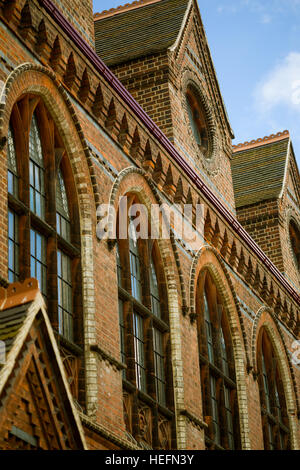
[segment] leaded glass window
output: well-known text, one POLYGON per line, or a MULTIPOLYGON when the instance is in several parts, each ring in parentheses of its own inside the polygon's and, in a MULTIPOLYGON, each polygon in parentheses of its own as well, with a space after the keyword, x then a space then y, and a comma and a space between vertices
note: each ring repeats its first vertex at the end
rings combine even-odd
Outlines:
POLYGON ((14 196, 18 197, 18 173, 16 156, 14 140, 13 135, 13 131, 11 127, 9 127, 8 132, 7 148, 8 170, 8 192, 14 196))
POLYGON ((134 297, 141 302, 142 299, 141 273, 140 266, 140 258, 137 239, 134 224, 130 224, 129 248, 130 248, 129 254, 130 258, 131 285, 133 298, 134 297))
POLYGON ((56 197, 57 219, 56 221, 57 225, 57 232, 60 236, 70 242, 70 219, 67 195, 66 189, 62 173, 60 169, 58 171, 56 185, 56 197))
MULTIPOLYGON (((158 248, 152 241, 138 238, 138 234, 133 217, 127 219, 128 240, 121 237, 117 242, 116 253, 116 261, 117 273, 116 280, 118 288, 118 302, 120 349, 121 362, 126 365, 126 370, 122 370, 123 386, 124 420, 127 432, 140 442, 143 448, 154 448, 171 449, 171 444, 174 410, 173 394, 169 393, 172 389, 172 379, 170 359, 169 327, 168 320, 167 297, 163 288, 162 273, 157 271, 161 265, 158 248)), ((136 195, 128 195, 129 205, 139 203, 136 195)))
POLYGON ((133 330, 134 334, 134 340, 135 362, 136 374, 137 388, 142 391, 146 392, 146 378, 145 357, 145 353, 144 349, 145 343, 144 344, 143 318, 138 314, 134 312, 133 322, 134 320, 134 326, 133 330))
POLYGON ((203 402, 203 411, 208 427, 205 432, 207 449, 225 449, 232 450, 240 447, 238 410, 236 396, 236 388, 231 335, 225 309, 212 277, 206 269, 199 276, 196 302, 198 311, 199 353, 203 402))
POLYGON ((286 404, 285 394, 276 357, 274 353, 273 347, 266 331, 263 329, 259 337, 258 352, 259 386, 260 390, 261 408, 263 428, 264 446, 266 450, 286 450, 290 449, 290 436, 289 423, 286 404))
POLYGON ((66 255, 62 251, 58 250, 57 255, 57 264, 58 286, 58 306, 59 330, 60 334, 70 341, 73 341, 73 301, 72 292, 71 259, 66 255))
POLYGON ((40 137, 36 116, 34 114, 32 120, 29 137, 29 170, 30 192, 30 210, 39 217, 43 219, 45 218, 45 202, 46 198, 45 191, 45 174, 44 161, 40 137))
POLYGON ((35 278, 39 281, 39 285, 40 289, 44 296, 47 296, 47 271, 46 248, 46 240, 44 236, 37 231, 31 228, 30 233, 30 242, 31 264, 31 277, 35 278))
POLYGON ((19 281, 19 236, 18 221, 18 217, 16 213, 10 210, 8 212, 8 278, 10 283, 17 282, 19 281))
POLYGON ((153 258, 151 258, 150 265, 150 288, 151 302, 151 306, 153 314, 160 318, 161 316, 160 299, 158 283, 153 258))
POLYGON ((154 363, 155 381, 157 398, 158 402, 164 406, 166 401, 166 386, 165 375, 164 356, 163 339, 163 335, 158 329, 154 328, 153 331, 154 345, 153 350, 154 348, 154 363))

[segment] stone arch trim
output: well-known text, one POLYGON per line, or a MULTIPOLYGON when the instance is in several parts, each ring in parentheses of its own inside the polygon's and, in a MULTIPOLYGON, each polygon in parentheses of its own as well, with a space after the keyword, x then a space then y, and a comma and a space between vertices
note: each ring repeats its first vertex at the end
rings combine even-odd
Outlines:
POLYGON ((222 260, 215 248, 204 244, 195 257, 191 267, 190 282, 190 303, 191 315, 196 318, 195 300, 196 294, 196 285, 199 274, 203 269, 207 268, 211 274, 222 298, 225 306, 231 332, 235 363, 239 410, 240 426, 240 430, 242 449, 247 450, 251 449, 249 430, 249 419, 246 378, 247 374, 246 370, 250 365, 247 343, 246 334, 243 321, 242 314, 239 308, 235 292, 230 277, 222 260))
POLYGON ((69 97, 63 87, 58 81, 54 73, 48 68, 32 63, 24 63, 12 71, 0 91, 0 149, 4 155, 10 117, 14 104, 23 94, 35 94, 43 100, 57 127, 64 142, 73 173, 77 195, 80 219, 82 274, 83 318, 85 342, 86 399, 87 411, 90 415, 97 405, 97 388, 94 373, 97 363, 93 364, 94 359, 89 346, 93 343, 95 314, 93 262, 93 214, 92 191, 91 187, 85 179, 85 174, 90 174, 86 160, 89 156, 89 150, 81 126, 69 97))
POLYGON ((257 341, 261 328, 266 327, 276 353, 280 360, 281 368, 281 372, 284 377, 285 395, 291 400, 292 395, 294 398, 294 407, 292 404, 292 400, 288 405, 288 409, 295 408, 296 417, 300 418, 300 405, 298 395, 298 389, 295 375, 291 360, 278 319, 276 317, 275 313, 269 307, 263 306, 258 311, 255 318, 252 330, 251 341, 251 348, 253 371, 255 378, 258 374, 257 367, 257 341), (281 350, 282 354, 278 354, 281 350), (264 316, 268 318, 263 318, 264 316))
POLYGON ((243 340, 247 363, 247 367, 248 373, 252 367, 250 359, 250 355, 246 331, 244 323, 243 315, 241 311, 240 307, 231 278, 229 274, 226 266, 221 256, 217 250, 213 247, 209 245, 204 245, 195 256, 191 267, 190 280, 190 313, 192 321, 194 321, 196 315, 195 300, 196 292, 197 274, 197 269, 199 262, 199 260, 205 251, 209 251, 213 253, 221 267, 224 274, 228 283, 231 293, 234 299, 236 309, 238 314, 240 326, 241 327, 243 340))
MULTIPOLYGON (((177 446, 180 449, 186 449, 187 442, 185 418, 181 413, 184 408, 184 394, 181 333, 181 323, 180 296, 178 292, 178 278, 183 283, 183 275, 179 273, 178 267, 180 267, 179 260, 177 249, 172 240, 159 239, 157 241, 164 268, 166 278, 169 312, 171 347, 171 354, 173 370, 174 384, 174 397, 176 414, 177 446)), ((128 167, 121 171, 115 181, 112 187, 109 199, 109 207, 117 209, 118 197, 130 191, 134 191, 149 210, 151 203, 161 204, 162 202, 158 192, 151 179, 144 170, 133 167, 128 167)), ((108 224, 112 224, 113 211, 111 210, 108 216, 108 224)), ((183 296, 181 296, 181 301, 183 305, 183 296)))

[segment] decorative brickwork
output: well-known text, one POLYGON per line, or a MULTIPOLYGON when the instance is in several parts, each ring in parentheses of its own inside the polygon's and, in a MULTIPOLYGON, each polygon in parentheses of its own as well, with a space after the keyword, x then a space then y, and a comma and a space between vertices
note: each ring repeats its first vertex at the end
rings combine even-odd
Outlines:
MULTIPOLYGON (((203 339, 199 330, 199 280, 203 272, 208 272, 224 310, 224 330, 232 343, 234 379, 229 385, 237 406, 238 428, 237 447, 244 449, 264 449, 264 438, 259 385, 259 340, 262 329, 268 333, 283 383, 283 397, 287 405, 289 442, 292 449, 299 449, 299 366, 292 355, 300 333, 300 280, 295 259, 298 253, 297 230, 290 232, 290 221, 299 227, 299 174, 288 131, 231 148, 232 133, 210 54, 198 6, 196 0, 143 0, 92 16, 92 1, 0 0, 1 30, 5 46, 0 44, 0 178, 0 285, 7 288, 12 246, 18 258, 19 240, 16 232, 28 232, 30 219, 49 234, 49 270, 56 273, 55 216, 45 224, 32 214, 31 207, 19 205, 9 192, 11 162, 7 151, 17 145, 16 155, 28 155, 29 125, 22 132, 23 151, 8 129, 29 120, 27 113, 39 103, 53 125, 54 142, 47 139, 40 119, 42 153, 55 148, 55 166, 63 157, 67 168, 65 180, 67 189, 74 186, 71 203, 78 208, 79 255, 81 263, 83 349, 54 335, 50 323, 53 313, 36 288, 36 281, 25 289, 29 304, 15 285, 0 291, 0 331, 6 331, 9 315, 18 315, 18 335, 11 340, 7 363, 0 368, 0 415, 0 448, 64 447, 118 450, 130 450, 153 447, 201 450, 206 449, 213 416, 203 414, 210 408, 203 405, 208 398, 200 355, 203 339), (115 240, 100 240, 97 236, 97 207, 103 203, 117 208, 120 196, 132 194, 150 210, 152 204, 192 204, 192 217, 187 221, 196 231, 196 205, 202 203, 204 223, 200 236, 202 246, 195 253, 187 240, 171 231, 170 239, 157 239, 157 255, 168 313, 168 324, 159 324, 168 345, 165 350, 172 410, 161 409, 154 420, 153 409, 158 410, 153 387, 141 392, 130 374, 124 389, 124 371, 133 370, 132 363, 124 365, 118 282, 115 240), (132 40, 132 48, 111 50, 106 40, 105 58, 112 61, 111 71, 95 53, 101 51, 101 25, 121 23, 120 34, 128 42, 126 16, 144 24, 149 41, 143 45, 132 40), (150 50, 154 41, 149 11, 165 19, 157 30, 168 33, 157 49, 150 50), (194 91, 194 109, 200 114, 198 132, 188 114, 187 95, 189 88, 194 91), (50 355, 55 358, 54 386, 46 379, 50 355), (68 408, 52 421, 53 406, 62 410, 60 396, 68 408), (244 177, 239 166, 244 158, 253 179, 244 177), (77 383, 85 383, 83 399, 77 400, 77 383), (46 416, 44 429, 37 416, 47 408, 51 410, 46 416), (171 2, 176 3, 178 17, 169 14, 171 2), (42 378, 42 389, 38 384, 32 360, 42 378), (93 21, 96 26, 96 50, 93 46, 93 21), (84 366, 77 367, 76 357, 82 357, 84 366), (16 215, 13 227, 10 212, 13 208, 16 215), (16 385, 17 377, 22 378, 24 387, 16 385), (274 177, 274 184, 268 186, 268 176, 274 177), (243 189, 243 181, 254 183, 243 189), (41 354, 41 342, 48 346, 41 354), (7 296, 15 288, 16 296, 7 296), (26 97, 28 107, 21 105, 26 97)), ((145 332, 149 339, 152 313, 149 301, 144 311, 145 332)), ((137 305, 129 287, 125 294, 128 305, 137 305)), ((30 268, 19 255, 20 275, 30 268)), ((132 325, 127 326, 127 343, 132 342, 132 325)), ((29 182, 19 181, 29 194, 29 182)), ((113 36, 112 31, 102 30, 106 37, 113 36)), ((64 249, 69 253, 72 247, 64 242, 64 249)), ((72 300, 80 303, 81 294, 72 300)), ((143 273, 147 290, 147 275, 143 273)))

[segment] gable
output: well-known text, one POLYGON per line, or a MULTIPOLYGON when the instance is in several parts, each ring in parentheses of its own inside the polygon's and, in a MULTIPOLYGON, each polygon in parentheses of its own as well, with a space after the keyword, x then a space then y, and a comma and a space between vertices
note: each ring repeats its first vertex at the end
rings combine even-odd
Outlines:
POLYGON ((65 392, 61 387, 57 372, 53 366, 53 359, 49 355, 43 340, 43 331, 34 324, 30 330, 16 363, 14 370, 2 391, 0 411, 0 449, 7 449, 21 448, 28 449, 57 450, 78 449, 82 448, 73 420, 69 414, 65 392))
POLYGON ((175 42, 179 34, 189 1, 190 0, 162 0, 158 2, 146 4, 139 8, 124 10, 117 14, 109 16, 96 15, 95 22, 95 40, 96 52, 105 63, 110 66, 165 50, 175 42))
POLYGON ((85 449, 86 445, 80 420, 71 395, 64 368, 54 336, 50 322, 46 314, 44 300, 38 289, 38 281, 34 279, 27 279, 23 284, 17 283, 12 284, 6 289, 0 289, 0 337, 1 345, 5 347, 5 356, 4 364, 0 364, 0 449, 22 448, 27 449, 85 449))
POLYGON ((262 138, 252 144, 246 143, 239 146, 234 146, 232 165, 232 174, 236 205, 237 208, 257 203, 265 200, 276 199, 280 197, 284 181, 288 153, 289 143, 290 142, 288 132, 280 133, 275 136, 269 138, 265 138, 265 143, 262 138))
POLYGON ((299 172, 296 160, 293 151, 292 145, 291 145, 289 157, 285 182, 284 181, 283 193, 286 193, 288 197, 290 202, 296 210, 300 211, 300 197, 299 172))

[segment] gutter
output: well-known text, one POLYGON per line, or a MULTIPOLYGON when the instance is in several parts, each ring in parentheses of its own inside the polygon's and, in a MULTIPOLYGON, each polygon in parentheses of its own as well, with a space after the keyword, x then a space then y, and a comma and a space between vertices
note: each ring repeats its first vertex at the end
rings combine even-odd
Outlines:
POLYGON ((298 305, 300 305, 300 295, 292 287, 278 269, 260 248, 238 221, 219 200, 193 169, 189 165, 154 122, 150 118, 111 71, 104 63, 96 53, 81 36, 60 11, 56 5, 50 0, 39 0, 40 5, 44 8, 56 23, 74 43, 111 87, 134 113, 153 136, 162 146, 182 170, 220 214, 246 244, 250 249, 285 289, 298 305))

